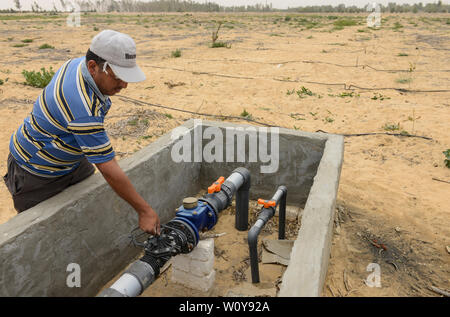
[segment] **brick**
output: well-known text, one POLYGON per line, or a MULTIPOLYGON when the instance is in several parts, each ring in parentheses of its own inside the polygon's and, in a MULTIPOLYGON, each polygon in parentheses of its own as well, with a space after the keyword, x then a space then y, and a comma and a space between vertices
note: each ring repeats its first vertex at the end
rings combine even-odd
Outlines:
POLYGON ((199 242, 192 252, 188 254, 191 259, 196 259, 194 260, 206 262, 209 261, 210 257, 214 257, 214 239, 210 238, 209 239, 201 240, 199 242))
POLYGON ((179 270, 181 270, 185 272, 190 272, 190 268, 191 258, 186 254, 180 254, 172 258, 172 266, 179 270))
POLYGON ((171 280, 176 283, 181 284, 189 288, 198 290, 206 292, 213 286, 215 279, 215 270, 211 271, 209 275, 201 277, 172 268, 171 280))
POLYGON ((213 256, 207 261, 199 261, 192 259, 190 263, 190 267, 189 272, 190 272, 194 275, 201 277, 205 276, 210 274, 214 267, 214 256, 213 256))

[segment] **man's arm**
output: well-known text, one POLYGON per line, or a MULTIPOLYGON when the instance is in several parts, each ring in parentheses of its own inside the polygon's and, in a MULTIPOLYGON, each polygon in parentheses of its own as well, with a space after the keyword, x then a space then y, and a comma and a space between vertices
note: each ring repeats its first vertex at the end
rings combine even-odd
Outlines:
POLYGON ((131 205, 136 211, 139 217, 139 227, 144 231, 153 234, 160 235, 160 221, 158 216, 152 208, 137 192, 129 179, 120 167, 114 157, 113 159, 107 162, 95 164, 105 179, 117 194, 131 205))

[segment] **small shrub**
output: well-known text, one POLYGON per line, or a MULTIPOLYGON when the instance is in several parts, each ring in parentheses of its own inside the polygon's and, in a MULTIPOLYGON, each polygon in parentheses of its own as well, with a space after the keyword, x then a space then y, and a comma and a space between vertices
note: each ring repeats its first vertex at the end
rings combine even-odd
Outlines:
POLYGON ((242 117, 250 119, 252 118, 252 115, 249 113, 244 109, 242 113, 239 115, 242 117))
POLYGON ((450 168, 450 149, 445 150, 447 151, 443 151, 444 156, 445 154, 446 159, 444 161, 445 166, 448 168, 450 168))
POLYGON ((181 57, 181 51, 180 49, 176 49, 176 50, 171 52, 171 57, 176 58, 181 57))
POLYGON ((25 39, 21 41, 24 43, 32 43, 33 41, 33 39, 25 39))
POLYGON ((54 49, 54 46, 48 45, 50 44, 44 43, 46 44, 41 44, 43 45, 39 46, 39 49, 54 49))
POLYGON ((395 22, 393 29, 395 30, 399 30, 399 29, 403 28, 403 25, 398 22, 395 22))
POLYGON ((25 47, 29 45, 27 44, 21 43, 23 44, 17 44, 13 45, 13 47, 18 48, 25 47))
POLYGON ((404 53, 400 53, 396 56, 410 56, 408 54, 404 53))
POLYGON ((355 20, 347 19, 341 19, 334 22, 335 27, 338 27, 353 26, 357 24, 355 20))
POLYGON ((222 47, 231 48, 231 44, 229 44, 224 42, 218 41, 220 42, 216 42, 212 43, 211 48, 220 48, 222 47))
POLYGON ((42 74, 41 72, 29 71, 23 70, 22 73, 26 80, 24 84, 27 85, 38 88, 43 88, 47 86, 49 84, 55 73, 52 68, 51 66, 48 72, 45 68, 41 68, 42 74))
POLYGON ((1 78, 0 81, 0 86, 4 84, 4 82, 1 78))
POLYGON ((395 124, 387 123, 383 126, 383 128, 384 130, 389 131, 395 131, 400 130, 400 123, 395 124))

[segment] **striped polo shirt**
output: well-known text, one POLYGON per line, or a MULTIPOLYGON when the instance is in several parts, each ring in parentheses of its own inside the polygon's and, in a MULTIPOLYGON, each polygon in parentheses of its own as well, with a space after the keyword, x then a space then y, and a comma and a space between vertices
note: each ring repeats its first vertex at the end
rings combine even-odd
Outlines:
POLYGON ((111 100, 100 93, 94 81, 87 70, 84 57, 66 61, 57 71, 51 81, 44 89, 34 104, 33 110, 16 132, 11 136, 9 149, 11 153, 21 167, 33 174, 43 177, 55 177, 65 175, 77 168, 84 156, 90 163, 100 163, 110 161, 115 155, 104 127, 104 118, 111 105, 111 100))

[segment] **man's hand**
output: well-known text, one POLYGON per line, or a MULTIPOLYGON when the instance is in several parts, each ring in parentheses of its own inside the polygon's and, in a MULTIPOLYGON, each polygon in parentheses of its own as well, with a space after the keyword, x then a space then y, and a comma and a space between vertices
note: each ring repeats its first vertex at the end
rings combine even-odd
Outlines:
POLYGON ((139 226, 141 230, 150 234, 159 236, 160 234, 160 221, 158 216, 155 211, 151 208, 150 208, 148 212, 140 213, 139 216, 139 226))
POLYGON ((144 231, 154 235, 160 235, 160 221, 158 216, 154 210, 151 207, 137 192, 129 179, 120 167, 114 158, 107 162, 95 164, 105 179, 117 194, 132 206, 138 214, 139 218, 139 227, 144 231))

